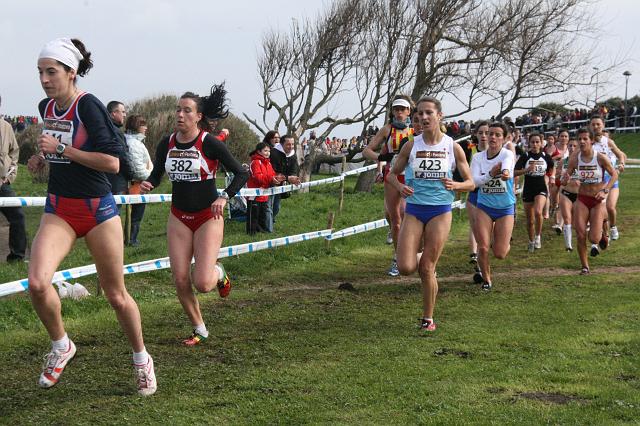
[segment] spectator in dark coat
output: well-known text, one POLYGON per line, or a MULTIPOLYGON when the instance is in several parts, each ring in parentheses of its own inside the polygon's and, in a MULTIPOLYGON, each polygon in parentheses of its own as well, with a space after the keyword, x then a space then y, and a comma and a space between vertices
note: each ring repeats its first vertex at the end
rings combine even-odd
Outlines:
MULTIPOLYGON (((272 149, 270 159, 273 168, 282 185, 292 184, 297 185, 301 184, 298 176, 299 170, 298 160, 296 155, 294 137, 291 135, 285 135, 282 139, 281 143, 276 144, 274 149, 272 149)), ((276 217, 280 209, 280 205, 281 199, 290 197, 290 192, 280 194, 273 195, 273 210, 272 215, 274 224, 276 221, 276 217)))

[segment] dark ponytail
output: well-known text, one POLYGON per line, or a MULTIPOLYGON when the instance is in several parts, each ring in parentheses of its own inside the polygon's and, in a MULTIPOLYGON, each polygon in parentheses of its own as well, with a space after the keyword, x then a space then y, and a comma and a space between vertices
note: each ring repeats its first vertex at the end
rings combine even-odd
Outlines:
POLYGON ((226 98, 227 92, 224 86, 224 82, 219 85, 213 85, 211 88, 210 95, 203 98, 203 108, 201 112, 210 120, 218 120, 227 118, 229 114, 227 105, 226 104, 226 98))
POLYGON ((85 76, 93 66, 93 63, 91 59, 91 52, 87 51, 85 46, 83 42, 78 39, 70 39, 75 46, 80 52, 82 54, 83 58, 79 63, 77 71, 77 75, 81 76, 85 76))
POLYGON ((198 127, 202 130, 209 132, 213 130, 209 120, 219 120, 228 117, 228 107, 226 104, 226 96, 227 92, 224 88, 224 82, 219 85, 213 85, 209 96, 202 97, 192 92, 185 92, 179 99, 190 99, 194 101, 198 112, 203 114, 202 118, 198 123, 198 127))

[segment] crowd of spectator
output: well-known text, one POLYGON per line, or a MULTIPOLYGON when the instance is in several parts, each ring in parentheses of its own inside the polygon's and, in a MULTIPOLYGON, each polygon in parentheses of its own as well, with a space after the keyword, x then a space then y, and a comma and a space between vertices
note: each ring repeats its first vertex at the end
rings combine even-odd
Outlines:
POLYGON ((516 118, 515 123, 516 127, 541 125, 548 129, 554 129, 558 127, 576 128, 584 126, 583 121, 594 115, 599 115, 604 118, 607 127, 635 127, 636 117, 638 110, 636 105, 630 105, 626 112, 624 103, 620 103, 619 105, 610 107, 603 104, 595 107, 589 110, 584 108, 580 109, 576 108, 572 110, 561 113, 549 111, 542 111, 530 112, 516 118), (625 123, 625 115, 627 119, 625 123))
POLYGON ((12 127, 14 131, 18 133, 23 131, 29 126, 33 124, 38 124, 38 117, 34 116, 26 116, 22 115, 16 116, 7 116, 3 116, 4 120, 8 122, 12 127))

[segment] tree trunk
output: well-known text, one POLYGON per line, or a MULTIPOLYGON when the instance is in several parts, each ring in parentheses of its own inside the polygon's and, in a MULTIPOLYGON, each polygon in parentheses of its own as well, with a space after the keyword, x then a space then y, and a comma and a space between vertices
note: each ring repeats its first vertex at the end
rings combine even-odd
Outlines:
MULTIPOLYGON (((371 192, 375 182, 375 178, 377 171, 374 169, 360 174, 356 183, 355 188, 355 192, 371 192)), ((364 166, 369 165, 374 163, 370 161, 366 161, 364 166)))

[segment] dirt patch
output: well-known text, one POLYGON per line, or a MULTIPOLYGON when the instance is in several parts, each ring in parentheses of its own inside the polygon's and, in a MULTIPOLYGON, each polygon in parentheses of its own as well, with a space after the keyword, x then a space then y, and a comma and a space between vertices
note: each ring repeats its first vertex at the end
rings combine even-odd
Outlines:
POLYGON ((348 282, 344 282, 346 283, 341 283, 338 287, 339 290, 347 291, 351 292, 355 292, 356 290, 354 286, 350 283, 348 282))
POLYGON ((626 382, 637 381, 638 379, 638 377, 634 375, 621 374, 617 376, 616 377, 617 380, 626 382))
MULTIPOLYGON (((537 277, 568 276, 578 276, 578 271, 574 269, 552 268, 544 269, 523 269, 515 271, 494 272, 492 276, 503 282, 515 282, 519 279, 537 277)), ((294 283, 290 285, 267 288, 261 288, 257 291, 281 292, 318 291, 323 291, 333 287, 328 287, 326 282, 322 283, 310 283, 294 283)), ((416 274, 411 276, 386 277, 382 277, 375 279, 375 285, 414 285, 420 289, 420 278, 416 274)), ((600 267, 593 273, 602 274, 627 274, 640 273, 640 266, 612 266, 610 267, 600 267)), ((438 275, 437 279, 439 283, 467 283, 472 286, 472 274, 465 274, 463 275, 454 275, 446 276, 438 275)), ((346 288, 340 288, 340 286, 347 285, 351 285, 357 294, 357 285, 362 284, 366 286, 372 283, 370 278, 359 280, 355 280, 351 282, 338 284, 338 289, 342 290, 353 291, 346 288)), ((440 291, 445 292, 447 288, 441 288, 440 291)))
POLYGON ((466 359, 471 357, 470 353, 466 351, 459 350, 447 348, 441 348, 435 351, 434 350, 434 355, 439 356, 453 355, 461 358, 466 359))
POLYGON ((555 404, 561 405, 565 405, 573 402, 584 403, 588 402, 586 399, 578 397, 574 395, 570 395, 559 393, 533 392, 520 392, 516 394, 516 398, 521 399, 526 399, 555 404))

